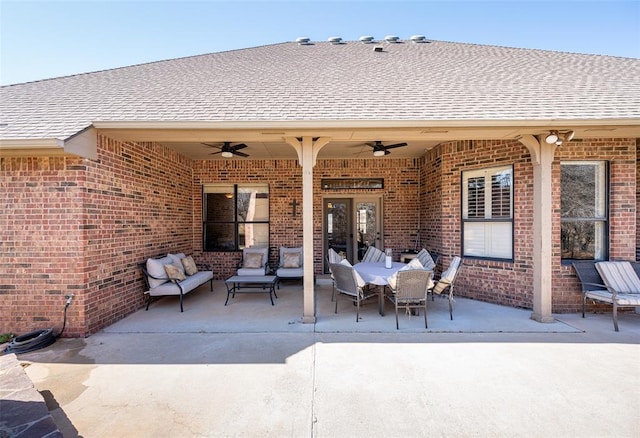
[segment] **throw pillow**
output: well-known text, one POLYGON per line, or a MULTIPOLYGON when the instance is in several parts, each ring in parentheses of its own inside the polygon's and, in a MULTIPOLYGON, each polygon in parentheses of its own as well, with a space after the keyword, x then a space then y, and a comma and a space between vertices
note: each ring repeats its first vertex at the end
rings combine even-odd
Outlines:
POLYGON ((243 267, 249 269, 260 269, 263 265, 263 254, 259 253, 247 253, 244 260, 243 267))
POLYGON ((176 265, 172 264, 166 264, 164 267, 168 277, 172 280, 176 280, 181 281, 185 279, 186 278, 184 274, 176 265))
POLYGON ((300 255, 301 254, 297 253, 287 252, 289 253, 284 253, 284 260, 283 267, 286 268, 299 268, 300 266, 300 255))
POLYGON ((181 259, 181 263, 184 268, 185 273, 190 276, 196 274, 198 271, 197 267, 191 255, 187 257, 181 259))
POLYGON ((183 265, 180 261, 185 257, 185 253, 180 253, 174 254, 170 253, 166 255, 171 259, 171 263, 184 273, 185 273, 183 265))

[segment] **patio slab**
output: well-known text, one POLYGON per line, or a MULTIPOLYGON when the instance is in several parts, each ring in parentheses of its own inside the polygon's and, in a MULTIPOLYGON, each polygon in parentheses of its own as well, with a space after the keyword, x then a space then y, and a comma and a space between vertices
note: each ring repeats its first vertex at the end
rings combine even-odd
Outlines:
POLYGON ((185 299, 185 312, 180 314, 176 300, 164 298, 87 339, 60 339, 50 347, 19 356, 36 388, 44 395, 52 415, 65 437, 247 436, 288 437, 569 436, 636 437, 639 426, 640 376, 635 371, 640 360, 640 314, 621 314, 620 332, 614 332, 610 314, 556 315, 557 323, 542 324, 529 320, 530 311, 457 299, 453 322, 449 320, 447 301, 437 299, 429 308, 429 329, 424 330, 422 317, 403 315, 397 331, 390 304, 385 317, 378 315, 375 301, 364 306, 362 321, 355 323, 355 309, 344 300, 336 316, 330 299, 331 287, 319 286, 317 324, 301 324, 301 286, 293 284, 281 287, 274 307, 265 294, 239 295, 224 307, 225 289, 194 291, 185 299), (471 320, 498 319, 494 323, 471 320))

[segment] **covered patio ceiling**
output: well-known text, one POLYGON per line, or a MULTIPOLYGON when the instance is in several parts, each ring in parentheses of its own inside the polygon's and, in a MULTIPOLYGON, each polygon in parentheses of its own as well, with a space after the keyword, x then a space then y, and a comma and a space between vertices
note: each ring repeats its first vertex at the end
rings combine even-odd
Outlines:
POLYGON ((407 146, 391 150, 387 158, 413 158, 422 156, 426 151, 445 141, 462 140, 515 140, 527 135, 544 135, 552 129, 563 131, 571 130, 575 131, 574 139, 608 137, 640 137, 640 127, 628 121, 599 121, 598 125, 591 121, 549 121, 530 122, 524 121, 489 124, 485 121, 459 121, 429 126, 424 122, 411 121, 338 123, 325 121, 297 122, 276 126, 272 123, 240 122, 222 124, 202 122, 185 123, 157 122, 95 122, 94 126, 103 134, 122 141, 152 141, 160 143, 194 160, 227 159, 218 154, 211 155, 218 150, 203 143, 218 145, 226 142, 247 144, 242 151, 250 156, 245 158, 235 156, 230 159, 297 159, 296 150, 285 141, 286 137, 328 137, 330 142, 319 151, 318 158, 325 159, 373 158, 372 148, 365 144, 380 140, 386 145, 405 142, 407 146))

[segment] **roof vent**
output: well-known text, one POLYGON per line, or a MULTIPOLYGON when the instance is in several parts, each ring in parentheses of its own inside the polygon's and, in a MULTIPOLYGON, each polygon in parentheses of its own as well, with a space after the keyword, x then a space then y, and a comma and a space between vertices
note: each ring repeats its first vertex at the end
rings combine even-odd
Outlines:
POLYGON ((386 35, 384 39, 389 43, 398 43, 399 41, 399 37, 391 35, 388 35, 387 37, 386 35))
POLYGON ((384 51, 383 47, 379 46, 374 47, 374 52, 382 52, 384 51))
POLYGON ((373 42, 374 38, 373 36, 361 36, 358 40, 364 44, 369 44, 373 42))
POLYGON ((328 42, 329 42, 334 45, 342 44, 342 38, 340 37, 330 37, 329 39, 328 37, 328 42))
POLYGON ((414 43, 421 43, 425 42, 426 38, 424 35, 414 35, 410 37, 410 40, 414 43))
POLYGON ((298 43, 300 45, 310 45, 310 38, 306 37, 300 37, 296 38, 296 43, 298 43))

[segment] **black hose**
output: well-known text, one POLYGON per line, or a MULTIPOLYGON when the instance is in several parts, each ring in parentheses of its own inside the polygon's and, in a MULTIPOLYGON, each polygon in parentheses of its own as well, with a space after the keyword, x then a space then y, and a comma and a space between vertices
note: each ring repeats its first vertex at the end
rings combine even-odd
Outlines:
POLYGON ((67 309, 71 301, 69 298, 64 308, 64 316, 62 330, 56 335, 54 335, 53 328, 37 330, 33 331, 17 337, 12 340, 3 351, 6 353, 17 353, 15 354, 25 353, 46 347, 54 343, 64 330, 66 325, 66 317, 67 309))

